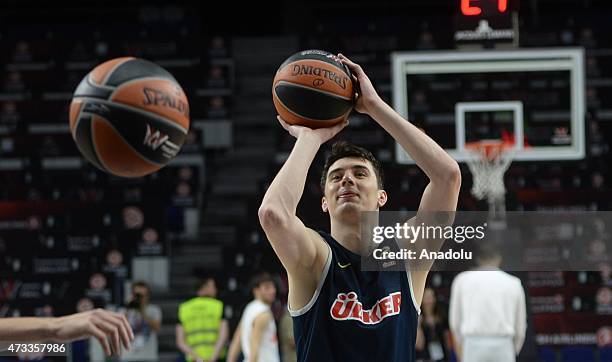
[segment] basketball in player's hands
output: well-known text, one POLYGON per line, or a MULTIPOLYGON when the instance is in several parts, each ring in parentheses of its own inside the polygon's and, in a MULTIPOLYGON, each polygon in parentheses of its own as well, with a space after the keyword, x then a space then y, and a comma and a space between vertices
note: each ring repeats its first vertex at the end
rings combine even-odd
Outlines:
POLYGON ((353 77, 349 69, 334 54, 321 50, 305 50, 292 55, 281 64, 274 78, 272 91, 275 108, 284 121, 290 124, 300 125, 312 128, 330 127, 345 122, 354 106, 354 90, 353 77))
POLYGON ((128 57, 123 57, 110 60, 99 65, 84 77, 74 93, 69 113, 70 131, 80 151, 86 159, 103 171, 122 177, 141 177, 159 170, 178 154, 185 140, 190 124, 188 100, 185 93, 172 74, 156 64, 146 60, 128 57))

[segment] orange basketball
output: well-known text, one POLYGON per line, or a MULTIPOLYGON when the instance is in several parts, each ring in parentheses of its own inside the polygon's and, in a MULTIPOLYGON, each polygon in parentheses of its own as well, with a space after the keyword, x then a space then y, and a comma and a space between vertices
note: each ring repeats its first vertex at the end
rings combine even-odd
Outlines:
POLYGON ((173 76, 163 68, 146 60, 129 57, 123 57, 110 60, 99 65, 84 77, 74 93, 69 114, 70 130, 77 145, 84 157, 101 170, 122 177, 141 177, 159 170, 178 154, 185 140, 190 125, 188 100, 183 90, 173 76))
POLYGON ((348 68, 340 62, 338 57, 328 52, 320 50, 305 50, 293 55, 283 62, 276 73, 273 83, 273 102, 278 113, 287 123, 301 125, 313 128, 329 127, 346 120, 354 105, 354 91, 352 74, 348 68))

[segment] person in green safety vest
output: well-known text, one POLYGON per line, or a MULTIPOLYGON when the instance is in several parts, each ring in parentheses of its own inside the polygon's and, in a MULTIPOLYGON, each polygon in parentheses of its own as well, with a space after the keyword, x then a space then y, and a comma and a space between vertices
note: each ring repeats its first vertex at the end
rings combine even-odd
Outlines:
POLYGON ((185 355, 188 362, 208 362, 217 361, 221 356, 229 336, 229 328, 227 320, 223 318, 223 314, 224 306, 222 301, 216 299, 217 293, 217 288, 214 278, 210 277, 206 277, 201 282, 197 292, 197 296, 179 305, 178 315, 180 324, 176 324, 176 342, 178 347, 185 355))

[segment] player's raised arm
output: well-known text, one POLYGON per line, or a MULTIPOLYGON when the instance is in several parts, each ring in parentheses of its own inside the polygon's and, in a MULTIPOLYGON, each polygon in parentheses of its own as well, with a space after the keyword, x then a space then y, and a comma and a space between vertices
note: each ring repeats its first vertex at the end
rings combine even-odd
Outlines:
MULTIPOLYGON (((367 114, 383 127, 402 147, 425 173, 429 179, 429 183, 423 193, 419 207, 419 214, 425 214, 425 224, 430 224, 426 219, 431 219, 428 214, 435 212, 455 212, 461 184, 461 174, 457 162, 433 140, 423 132, 396 112, 379 97, 370 80, 361 67, 341 54, 339 56, 343 63, 347 65, 356 77, 360 86, 360 91, 355 109, 359 112, 367 114)), ((412 274, 413 286, 418 303, 420 303, 428 270, 433 262, 427 261, 428 265, 421 265, 417 268, 421 271, 412 274)), ((444 240, 425 240, 429 245, 422 245, 430 250, 434 250, 440 247, 444 240)), ((452 224, 452 217, 442 222, 444 225, 452 224)), ((422 223, 412 220, 417 225, 422 223)), ((454 215, 448 213, 448 217, 454 215)))
POLYGON ((319 236, 313 230, 306 228, 302 222, 296 215, 297 206, 302 196, 309 168, 320 146, 340 131, 347 123, 340 124, 330 128, 323 128, 315 130, 305 127, 294 125, 289 125, 279 118, 281 125, 293 136, 297 139, 292 151, 266 192, 258 213, 260 222, 273 248, 286 270, 290 273, 302 270, 308 270, 312 265, 318 250, 325 250, 322 240, 319 247, 313 240, 319 240, 319 236))

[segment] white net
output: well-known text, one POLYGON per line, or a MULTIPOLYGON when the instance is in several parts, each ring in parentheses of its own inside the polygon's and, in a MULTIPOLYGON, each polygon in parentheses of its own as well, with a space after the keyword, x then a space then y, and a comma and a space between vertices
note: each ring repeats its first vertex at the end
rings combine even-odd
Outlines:
POLYGON ((505 173, 512 161, 513 155, 512 150, 504 150, 500 146, 490 154, 485 147, 480 147, 475 151, 476 157, 467 160, 468 167, 473 176, 473 184, 471 192, 476 198, 482 200, 486 199, 491 203, 500 200, 504 200, 506 191, 503 178, 505 173))

